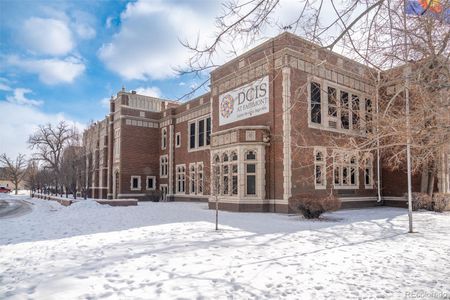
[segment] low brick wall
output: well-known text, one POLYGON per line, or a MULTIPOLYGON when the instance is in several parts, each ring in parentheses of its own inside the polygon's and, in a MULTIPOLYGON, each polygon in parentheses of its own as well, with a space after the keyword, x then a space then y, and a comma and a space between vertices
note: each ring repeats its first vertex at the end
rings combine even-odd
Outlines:
MULTIPOLYGON (((69 199, 61 197, 48 195, 45 194, 33 193, 30 195, 35 198, 46 200, 56 201, 57 202, 64 206, 69 206, 74 203, 77 202, 81 201, 85 201, 86 200, 81 200, 69 199)), ((100 204, 104 205, 117 206, 137 206, 138 204, 138 200, 136 199, 117 199, 109 200, 103 199, 99 199, 97 200, 93 200, 100 204)))

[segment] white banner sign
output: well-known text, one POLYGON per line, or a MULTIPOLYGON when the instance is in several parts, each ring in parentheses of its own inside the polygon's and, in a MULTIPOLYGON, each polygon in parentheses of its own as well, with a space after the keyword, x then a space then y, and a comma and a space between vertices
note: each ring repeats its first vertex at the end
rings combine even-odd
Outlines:
POLYGON ((219 125, 224 125, 256 116, 269 112, 269 81, 268 76, 266 76, 246 85, 220 95, 219 98, 219 125))

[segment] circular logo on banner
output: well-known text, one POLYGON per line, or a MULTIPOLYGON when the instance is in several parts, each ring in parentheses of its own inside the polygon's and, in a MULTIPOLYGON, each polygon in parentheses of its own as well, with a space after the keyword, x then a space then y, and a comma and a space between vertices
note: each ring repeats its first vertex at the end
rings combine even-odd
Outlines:
POLYGON ((220 110, 221 114, 224 118, 228 118, 230 116, 234 109, 234 100, 232 96, 231 95, 227 95, 223 97, 223 98, 220 105, 220 110))

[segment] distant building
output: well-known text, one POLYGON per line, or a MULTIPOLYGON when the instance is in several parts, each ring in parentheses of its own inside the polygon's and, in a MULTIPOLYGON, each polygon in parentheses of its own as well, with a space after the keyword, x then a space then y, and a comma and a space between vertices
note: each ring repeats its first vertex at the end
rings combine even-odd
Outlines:
MULTIPOLYGON (((352 138, 363 138, 373 114, 374 88, 364 78, 366 67, 354 61, 326 50, 289 33, 283 33, 227 63, 211 72, 211 92, 184 103, 144 96, 123 90, 110 100, 110 112, 105 119, 95 123, 84 132, 84 144, 86 148, 87 179, 91 196, 97 198, 126 198, 151 199, 157 190, 162 200, 189 201, 209 201, 211 207, 215 206, 211 191, 216 188, 221 209, 243 211, 260 211, 289 212, 291 195, 308 194, 312 197, 326 195, 332 188, 342 200, 344 207, 375 206, 377 198, 376 158, 372 152, 363 157, 356 152, 338 150, 329 137, 339 136, 343 147, 352 138)), ((389 171, 382 168, 382 193, 386 203, 391 204, 406 192, 406 175, 401 171, 389 171)), ((442 155, 436 189, 450 192, 448 151, 442 155)), ((413 190, 420 191, 421 174, 413 177, 413 190)))

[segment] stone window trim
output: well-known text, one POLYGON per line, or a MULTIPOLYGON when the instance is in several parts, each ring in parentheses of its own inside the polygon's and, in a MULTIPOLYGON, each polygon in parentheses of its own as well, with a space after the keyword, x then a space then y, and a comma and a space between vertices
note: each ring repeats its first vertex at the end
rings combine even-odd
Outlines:
POLYGON ((130 178, 130 190, 133 191, 140 191, 141 189, 141 176, 133 175, 130 178), (135 179, 137 179, 137 185, 135 188, 134 183, 133 185, 135 179))
POLYGON ((333 189, 359 189, 359 174, 358 155, 357 151, 334 150, 333 153, 333 189), (352 169, 353 169, 355 178, 355 182, 353 185, 351 182, 352 169), (336 183, 336 174, 338 174, 338 183, 336 183))
POLYGON ((146 176, 146 190, 155 190, 156 188, 156 176, 146 176), (149 183, 149 179, 152 179, 152 186, 150 187, 148 183, 149 183))
POLYGON ((161 129, 161 149, 164 150, 167 148, 167 128, 165 127, 161 129))
POLYGON ((210 149, 211 140, 212 124, 212 119, 210 115, 203 115, 205 116, 197 117, 199 118, 189 120, 187 126, 187 144, 186 142, 188 152, 200 151, 203 150, 210 149), (199 122, 204 121, 203 144, 202 146, 199 146, 199 138, 200 134, 199 129, 199 122), (194 137, 195 135, 194 145, 195 146, 191 147, 191 124, 195 124, 195 130, 194 137), (210 123, 209 139, 208 141, 207 126, 207 122, 208 118, 210 123))
POLYGON ((186 194, 186 165, 184 164, 178 164, 180 165, 176 165, 176 194, 186 194))
POLYGON ((213 155, 212 164, 213 165, 211 177, 213 178, 212 183, 214 189, 218 188, 217 195, 223 197, 227 197, 238 198, 239 196, 239 162, 238 150, 234 149, 230 150, 227 150, 218 152, 213 155), (236 186, 233 185, 233 177, 236 177, 236 186), (238 172, 233 172, 233 166, 235 166, 238 172), (227 187, 225 188, 224 184, 225 180, 227 183, 227 187), (224 170, 227 170, 226 175, 224 170), (216 184, 218 180, 219 184, 216 184))
POLYGON ((326 189, 327 183, 327 149, 324 147, 314 147, 313 155, 314 167, 314 181, 315 189, 326 189), (319 182, 318 183, 317 172, 317 168, 320 168, 320 174, 321 178, 319 178, 319 182))
POLYGON ((168 178, 168 156, 167 154, 165 155, 161 155, 160 158, 160 178, 168 178))
POLYGON ((258 165, 262 162, 259 162, 258 155, 258 151, 255 149, 247 149, 244 154, 244 159, 243 157, 244 163, 244 195, 246 198, 259 197, 258 192, 258 188, 257 188, 259 176, 258 171, 259 167, 258 165), (254 192, 255 193, 248 193, 249 189, 248 182, 250 176, 254 176, 255 185, 254 192), (255 169, 255 171, 251 172, 249 172, 248 167, 250 165, 254 165, 255 169), (254 154, 254 158, 252 157, 254 154))
POLYGON ((179 132, 178 131, 175 135, 175 146, 176 148, 180 148, 181 144, 181 133, 179 132))
MULTIPOLYGON (((367 99, 371 99, 371 97, 365 93, 328 80, 311 75, 308 75, 307 83, 308 121, 308 127, 317 129, 324 130, 356 136, 365 136, 366 132, 365 128, 366 112, 365 104, 367 99), (311 83, 314 82, 320 84, 321 94, 321 124, 311 122, 311 83), (340 95, 341 91, 348 93, 349 105, 349 123, 350 129, 345 129, 341 128, 341 106, 340 95), (328 87, 336 89, 337 100, 336 103, 337 116, 329 116, 328 93, 328 87), (352 114, 352 101, 353 95, 357 96, 359 100, 359 108, 358 112, 359 120, 359 129, 353 129, 352 114), (330 127, 329 121, 334 122, 337 124, 336 128, 330 127)), ((372 117, 373 115, 373 108, 372 110, 372 117)))

